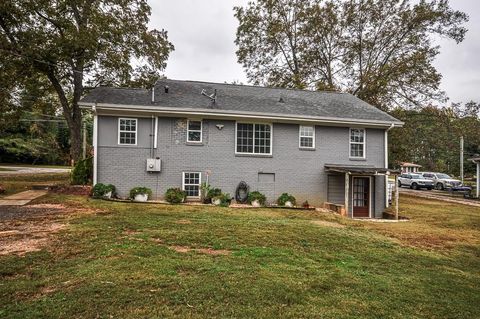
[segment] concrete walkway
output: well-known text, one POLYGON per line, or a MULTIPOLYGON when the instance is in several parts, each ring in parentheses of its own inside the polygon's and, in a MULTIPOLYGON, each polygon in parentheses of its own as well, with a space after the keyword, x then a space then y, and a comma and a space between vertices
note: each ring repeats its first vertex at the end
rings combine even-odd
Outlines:
POLYGON ((11 195, 0 199, 0 206, 22 206, 37 198, 38 198, 47 194, 47 190, 30 190, 26 191, 11 195))
POLYGON ((5 171, 1 170, 0 171, 0 176, 4 175, 8 175, 31 174, 35 174, 56 173, 67 173, 71 171, 71 169, 69 168, 51 168, 45 167, 23 166, 25 167, 19 166, 0 166, 1 169, 5 169, 5 171))

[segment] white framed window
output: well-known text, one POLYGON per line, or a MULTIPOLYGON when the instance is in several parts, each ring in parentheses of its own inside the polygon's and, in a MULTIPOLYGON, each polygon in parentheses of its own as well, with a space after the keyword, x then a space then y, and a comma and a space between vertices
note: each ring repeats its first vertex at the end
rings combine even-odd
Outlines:
POLYGON ((187 120, 187 142, 196 143, 201 143, 202 141, 202 120, 187 120))
POLYGON ((118 144, 121 145, 137 145, 137 119, 131 118, 119 118, 118 123, 118 144))
POLYGON ((313 149, 315 148, 315 127, 313 126, 299 126, 299 146, 300 148, 313 149))
POLYGON ((236 122, 236 154, 247 154, 272 155, 272 124, 256 123, 240 123, 236 122))
POLYGON ((200 198, 201 173, 199 172, 183 172, 182 181, 182 188, 186 193, 187 197, 194 198, 200 198))
POLYGON ((365 129, 357 128, 351 128, 350 131, 350 158, 365 158, 366 156, 366 131, 365 129))

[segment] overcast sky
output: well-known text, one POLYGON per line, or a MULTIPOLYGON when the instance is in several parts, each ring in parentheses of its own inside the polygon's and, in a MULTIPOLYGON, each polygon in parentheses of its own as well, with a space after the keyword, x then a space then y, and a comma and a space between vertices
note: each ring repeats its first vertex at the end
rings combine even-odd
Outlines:
MULTIPOLYGON (((247 83, 243 68, 239 65, 235 54, 236 48, 234 43, 236 30, 238 24, 236 19, 233 15, 233 7, 240 5, 244 6, 249 0, 174 0, 149 0, 152 7, 151 27, 168 31, 170 41, 174 44, 175 48, 169 59, 165 74, 168 78, 184 80, 195 80, 217 82, 227 82, 238 81, 247 83)), ((439 40, 441 47, 441 53, 434 64, 443 76, 442 87, 453 102, 466 102, 473 100, 480 102, 480 0, 450 0, 451 6, 455 9, 464 11, 471 17, 467 26, 469 31, 464 42, 458 45, 453 41, 439 40)))

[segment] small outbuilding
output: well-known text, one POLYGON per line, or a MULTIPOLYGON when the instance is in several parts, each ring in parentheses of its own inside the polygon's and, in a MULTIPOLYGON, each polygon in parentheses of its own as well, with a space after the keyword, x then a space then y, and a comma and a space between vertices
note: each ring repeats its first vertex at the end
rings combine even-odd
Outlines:
POLYGON ((401 162, 400 164, 401 172, 404 173, 417 173, 422 166, 414 163, 406 162, 401 162))
POLYGON ((478 157, 469 159, 471 161, 475 163, 476 165, 476 198, 479 198, 480 196, 480 157, 478 157))

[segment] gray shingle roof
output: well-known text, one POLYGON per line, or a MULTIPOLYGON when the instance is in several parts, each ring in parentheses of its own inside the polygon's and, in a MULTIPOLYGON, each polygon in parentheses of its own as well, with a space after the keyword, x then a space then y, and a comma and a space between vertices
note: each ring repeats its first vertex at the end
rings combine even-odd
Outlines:
POLYGON ((371 105, 350 94, 345 93, 314 91, 227 84, 162 79, 157 81, 155 88, 155 102, 151 103, 151 90, 101 87, 94 89, 82 99, 81 103, 96 103, 115 104, 121 107, 133 106, 155 108, 176 108, 198 110, 208 109, 228 112, 233 111, 245 114, 272 114, 296 117, 309 117, 348 119, 381 122, 401 123, 400 121, 371 105), (201 95, 203 89, 208 94, 213 94, 215 89, 217 93, 216 103, 212 103, 210 99, 201 95), (165 85, 170 89, 165 94, 165 85))

